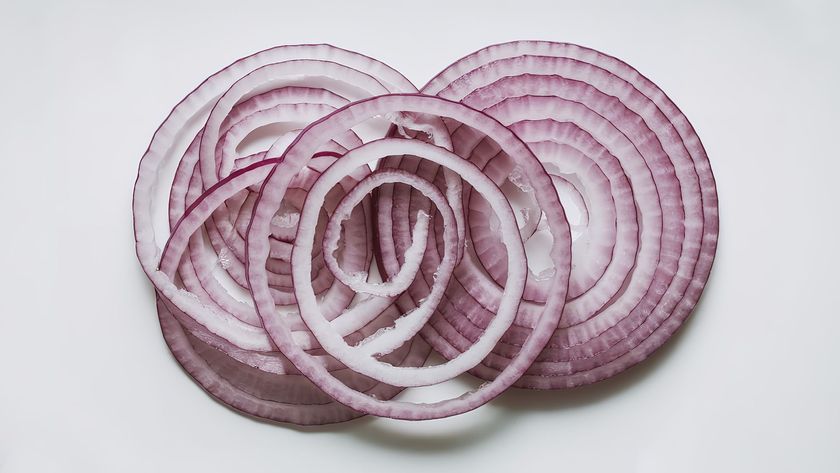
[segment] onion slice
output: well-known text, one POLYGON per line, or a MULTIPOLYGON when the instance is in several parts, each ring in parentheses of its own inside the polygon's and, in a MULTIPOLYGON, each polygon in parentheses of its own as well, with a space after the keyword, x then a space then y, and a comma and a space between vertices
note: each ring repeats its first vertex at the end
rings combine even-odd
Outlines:
MULTIPOLYGON (((134 195, 135 236, 138 258, 162 301, 159 310, 164 335, 177 358, 201 385, 224 402, 250 414, 272 420, 305 424, 336 422, 355 417, 360 413, 339 406, 305 379, 269 340, 247 295, 245 236, 259 185, 274 163, 265 148, 248 151, 260 142, 253 139, 269 127, 282 127, 273 145, 284 148, 308 123, 358 98, 390 92, 417 91, 400 73, 369 57, 327 45, 304 45, 273 48, 241 59, 210 77, 178 104, 157 131, 140 164, 134 195), (252 399, 267 382, 273 391, 289 390, 280 404, 252 399), (242 376, 228 387, 217 376, 231 376, 232 367, 252 372, 253 386, 242 376)), ((325 168, 361 140, 353 130, 338 137, 314 153, 309 167, 297 176, 284 209, 275 216, 272 226, 270 269, 272 299, 291 306, 288 317, 296 342, 339 378, 355 388, 387 398, 400 390, 352 372, 322 351, 299 317, 295 318, 290 259, 297 211, 307 190, 325 168)), ((372 249, 368 221, 370 209, 367 202, 352 215, 353 231, 346 235, 350 248, 340 259, 345 268, 363 270, 371 263, 372 249)), ((319 293, 330 301, 329 314, 339 315, 352 302, 353 291, 335 282, 321 258, 311 277, 319 293)), ((342 324, 341 331, 350 338, 363 339, 392 322, 396 312, 387 307, 365 319, 342 324)), ((417 339, 386 357, 393 364, 422 365, 430 349, 417 339)), ((348 191, 370 171, 359 170, 346 177, 329 197, 325 217, 348 191)))
MULTIPOLYGON (((359 101, 342 108, 309 126, 283 154, 280 162, 265 181, 256 205, 248 234, 249 282, 257 310, 272 340, 297 368, 325 392, 340 402, 362 412, 399 419, 420 420, 444 417, 466 412, 489 401, 515 382, 541 351, 558 322, 568 285, 571 240, 568 225, 550 179, 532 153, 513 133, 491 117, 458 103, 424 95, 392 94, 359 101), (552 281, 552 288, 543 313, 534 329, 524 342, 522 349, 494 380, 456 398, 425 404, 376 399, 339 381, 319 362, 295 343, 288 326, 277 313, 269 292, 264 268, 268 255, 269 221, 281 204, 292 177, 304 167, 312 155, 324 142, 372 117, 396 114, 425 114, 457 121, 495 139, 509 154, 519 157, 523 171, 536 189, 554 237, 550 255, 558 270, 552 281)), ((467 366, 492 348, 498 338, 498 326, 506 328, 515 314, 524 285, 525 271, 520 235, 508 203, 495 186, 470 163, 445 149, 419 140, 391 140, 373 142, 351 151, 342 159, 350 159, 350 167, 371 159, 402 153, 417 155, 446 166, 485 193, 496 191, 490 201, 503 226, 503 239, 510 255, 511 272, 498 307, 498 313, 488 319, 488 336, 477 340, 473 354, 466 350, 463 364, 467 366)), ((367 368, 365 353, 355 353, 329 330, 318 309, 318 304, 306 280, 311 249, 311 226, 299 225, 293 255, 293 269, 302 280, 296 280, 296 294, 304 321, 316 334, 326 351, 375 379, 385 379, 403 385, 414 385, 411 376, 422 376, 424 384, 440 380, 427 368, 405 368, 404 374, 391 377, 381 364, 367 368)), ((464 367, 461 363, 442 365, 444 375, 457 375, 464 367)), ((302 218, 309 222, 314 213, 308 212, 302 218)), ((445 255, 441 265, 447 268, 445 255)))
MULTIPOLYGON (((532 388, 553 389, 592 383, 616 374, 645 359, 674 333, 693 309, 708 279, 716 247, 718 229, 716 188, 707 156, 688 120, 659 88, 627 64, 596 51, 571 44, 533 41, 522 41, 490 46, 465 57, 442 71, 421 90, 459 101, 494 116, 521 136, 547 166, 559 159, 570 165, 583 156, 611 176, 607 187, 585 184, 590 167, 573 172, 582 186, 574 185, 587 203, 587 212, 601 209, 595 199, 609 196, 627 223, 618 222, 615 247, 606 246, 590 254, 574 252, 572 287, 561 323, 544 352, 517 385, 532 388), (610 263, 595 281, 579 278, 578 269, 606 257, 610 263), (621 210, 629 201, 635 204, 637 212, 621 210), (638 236, 634 235, 634 216, 639 213, 638 236)), ((490 380, 507 365, 531 327, 529 303, 506 339, 473 373, 490 380)), ((432 337, 436 350, 457 353, 463 338, 483 329, 485 317, 448 311, 445 323, 440 323, 442 337, 432 337)), ((472 146, 469 136, 458 138, 453 134, 454 146, 472 146)), ((605 235, 600 231, 589 239, 605 235)), ((587 230, 595 230, 591 220, 587 230)))

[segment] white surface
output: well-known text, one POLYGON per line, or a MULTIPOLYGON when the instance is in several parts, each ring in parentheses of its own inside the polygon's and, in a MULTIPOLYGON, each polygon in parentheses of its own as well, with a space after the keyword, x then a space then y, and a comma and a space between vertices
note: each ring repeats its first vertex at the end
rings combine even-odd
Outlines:
POLYGON ((115 2, 4 2, 0 16, 0 198, 2 203, 0 329, 0 462, 1 472, 268 471, 544 471, 735 472, 840 471, 840 344, 838 220, 840 40, 836 2, 725 2, 677 6, 672 2, 618 2, 598 5, 513 2, 381 2, 204 2, 174 6, 162 1, 120 5, 115 2), (716 265, 701 304, 682 332, 648 362, 610 381, 570 392, 513 392, 475 412, 454 419, 422 424, 369 420, 309 432, 255 422, 227 410, 204 395, 170 358, 157 329, 151 290, 134 258, 129 202, 138 159, 167 110, 204 77, 238 57, 278 43, 329 42, 385 60, 419 85, 452 60, 487 44, 521 38, 564 40, 591 46, 625 59, 659 84, 685 112, 696 127, 710 155, 718 183, 721 206, 721 236, 716 265))

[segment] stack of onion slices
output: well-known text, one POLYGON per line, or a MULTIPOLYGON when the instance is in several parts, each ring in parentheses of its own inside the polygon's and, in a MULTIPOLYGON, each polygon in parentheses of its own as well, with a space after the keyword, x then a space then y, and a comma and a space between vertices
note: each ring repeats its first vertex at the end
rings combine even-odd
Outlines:
POLYGON ((537 389, 566 388, 603 380, 645 359, 671 336, 691 312, 703 290, 714 259, 718 229, 716 186, 706 154, 687 118, 659 88, 625 63, 596 51, 571 44, 525 41, 490 46, 453 63, 419 90, 399 72, 367 56, 326 45, 278 46, 241 59, 206 79, 174 108, 155 134, 140 164, 133 203, 137 255, 156 291, 158 313, 164 337, 177 361, 207 392, 236 410, 268 420, 306 425, 341 422, 366 414, 409 420, 442 418, 475 409, 512 386, 537 389), (421 403, 394 399, 404 389, 452 382, 479 379, 458 397, 421 403))

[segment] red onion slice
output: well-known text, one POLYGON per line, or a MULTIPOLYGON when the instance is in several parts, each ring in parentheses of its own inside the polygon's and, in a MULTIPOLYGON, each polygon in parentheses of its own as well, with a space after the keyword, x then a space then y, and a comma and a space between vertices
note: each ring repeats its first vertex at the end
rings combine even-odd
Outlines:
MULTIPOLYGON (((444 417, 468 411, 490 400, 516 381, 542 349, 559 318, 567 287, 570 255, 570 238, 569 229, 555 193, 550 179, 528 148, 510 131, 488 116, 457 103, 437 98, 418 95, 387 95, 353 103, 310 125, 283 154, 281 161, 266 180, 255 208, 248 235, 249 281, 257 310, 272 340, 297 368, 334 399, 362 412, 395 418, 417 420, 444 417), (305 166, 311 156, 324 142, 372 117, 389 115, 396 113, 427 114, 456 120, 494 138, 507 153, 520 158, 523 171, 535 189, 554 236, 554 242, 550 254, 557 271, 543 315, 510 365, 494 380, 457 398, 426 404, 375 399, 348 386, 333 377, 324 366, 295 343, 287 323, 277 314, 269 293, 264 268, 268 255, 269 221, 280 205, 292 177, 305 166)), ((342 344, 337 338, 327 339, 330 333, 318 313, 317 303, 306 280, 311 234, 306 225, 300 225, 295 245, 303 245, 293 253, 293 267, 303 278, 296 293, 305 321, 317 334, 328 352, 355 364, 358 357, 342 353, 342 344)), ((431 159, 438 159, 445 149, 417 140, 387 140, 369 143, 358 151, 383 148, 370 156, 360 155, 368 159, 390 153, 418 153, 431 159)), ((524 282, 524 269, 519 262, 520 272, 510 274, 513 291, 507 292, 499 306, 499 324, 504 324, 511 315, 506 315, 518 302, 524 282), (517 303, 511 307, 513 293, 517 303)), ((519 242, 519 232, 511 212, 500 218, 506 230, 504 237, 506 242, 519 242)), ((472 164, 459 158, 444 162, 460 175, 473 177, 472 164)), ((477 173, 485 183, 480 184, 485 191, 496 187, 485 177, 477 173)), ((367 371, 374 379, 387 376, 382 369, 367 371)), ((479 353, 486 349, 487 340, 495 342, 492 338, 478 341, 479 353)), ((400 384, 411 384, 409 380, 399 377, 400 384)), ((495 326, 489 325, 488 332, 495 333, 495 326)), ((493 203, 495 210, 501 211, 499 203, 493 203)), ((512 244, 508 251, 514 251, 518 245, 512 244)), ((492 325, 496 318, 492 317, 487 323, 492 325)))
MULTIPOLYGON (((676 330, 697 302, 709 274, 717 240, 717 201, 714 181, 705 151, 687 120, 661 90, 629 66, 604 54, 574 45, 545 42, 516 42, 487 47, 456 62, 426 85, 422 91, 458 100, 491 114, 512 127, 527 142, 554 140, 560 133, 546 133, 546 126, 557 126, 568 120, 591 132, 613 126, 621 135, 601 135, 598 141, 616 154, 631 184, 637 207, 653 201, 664 219, 660 246, 648 237, 656 235, 656 208, 649 205, 651 220, 641 214, 640 247, 631 276, 605 306, 575 309, 588 296, 588 292, 569 302, 560 327, 539 360, 517 385, 534 388, 559 388, 594 382, 609 377, 643 360, 676 330), (655 194, 651 194, 642 169, 633 170, 637 148, 656 182, 655 194), (646 294, 636 304, 626 299, 634 287, 645 288, 646 294), (642 265, 659 260, 655 271, 640 279, 642 265), (595 119, 597 114, 608 121, 598 126, 595 119), (557 125, 543 122, 554 114, 557 125), (648 249, 657 251, 658 257, 643 249, 649 239, 648 249), (568 114, 556 115, 564 107, 571 107, 568 114), (633 148, 620 144, 628 138, 633 148)), ((530 324, 524 316, 496 351, 475 373, 491 380, 515 353, 530 324)), ((439 324, 451 343, 463 343, 463 336, 484 326, 480 316, 474 316, 465 324, 461 315, 450 313, 449 324, 439 324)))
MULTIPOLYGON (((247 297, 247 282, 244 277, 245 233, 260 182, 274 162, 266 161, 265 150, 250 154, 240 152, 241 145, 266 126, 285 122, 288 130, 275 144, 286 143, 305 125, 353 99, 382 93, 417 90, 402 75, 373 59, 324 44, 273 48, 239 60, 206 80, 176 107, 156 133, 141 163, 134 195, 135 233, 139 260, 169 309, 160 311, 162 326, 177 358, 203 386, 225 402, 251 414, 275 420, 306 424, 346 420, 359 414, 329 402, 330 408, 296 408, 300 397, 284 407, 245 399, 259 387, 242 381, 218 391, 224 383, 211 375, 198 359, 188 353, 184 338, 210 357, 210 371, 239 366, 255 367, 258 376, 250 378, 257 384, 268 383, 293 390, 301 382, 292 380, 297 370, 271 345, 247 297), (169 198, 163 198, 168 178, 172 184, 169 198), (159 241, 168 241, 166 252, 158 248, 159 241), (173 342, 182 327, 189 331, 173 342), (339 410, 342 415, 323 414, 339 410), (182 325, 173 327, 173 317, 182 325)), ((281 214, 273 226, 271 270, 273 298, 293 304, 289 236, 297 222, 288 214, 281 214)), ((370 263, 371 251, 365 205, 353 213, 354 225, 348 241, 355 242, 340 258, 344 267, 363 269, 370 263)), ((361 141, 353 132, 337 137, 316 153, 310 171, 299 175, 296 187, 304 192, 324 169, 323 159, 333 160, 361 141)), ((352 291, 334 283, 321 258, 312 280, 331 304, 325 311, 336 316, 352 301, 352 291)), ((331 356, 316 355, 322 364, 354 388, 366 391, 379 385, 379 395, 386 398, 400 391, 347 370, 331 356)), ((386 308, 361 323, 344 324, 343 330, 350 339, 361 339, 392 322, 395 314, 386 308)), ((395 364, 422 365, 429 349, 419 339, 385 357, 395 364)), ((317 354, 320 348, 299 318, 289 317, 295 340, 306 350, 317 354)), ((343 180, 344 193, 367 174, 357 172, 343 180)), ((289 193, 289 208, 303 204, 302 193, 289 193)), ((342 195, 333 193, 323 216, 324 220, 342 195)), ((312 386, 313 402, 326 396, 312 386)))

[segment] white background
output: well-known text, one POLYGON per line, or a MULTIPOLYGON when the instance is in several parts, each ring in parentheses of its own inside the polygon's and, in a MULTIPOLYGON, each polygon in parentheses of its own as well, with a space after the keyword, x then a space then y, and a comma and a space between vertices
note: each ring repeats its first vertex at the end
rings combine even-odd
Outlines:
POLYGON ((437 2, 209 1, 192 2, 3 2, 0 8, 0 194, 0 472, 269 471, 459 471, 840 472, 840 287, 838 250, 840 58, 839 11, 831 2, 619 2, 590 5, 586 2, 437 2), (206 76, 240 56, 277 44, 325 41, 383 59, 419 85, 450 62, 489 43, 528 38, 576 42, 622 57, 660 85, 689 116, 709 152, 720 192, 721 233, 716 265, 700 306, 681 332, 649 361, 609 381, 568 392, 512 392, 471 414, 423 424, 368 419, 335 427, 303 430, 255 422, 214 403, 179 369, 163 344, 155 318, 152 291, 134 257, 130 200, 137 163, 155 129, 176 102, 206 76))

